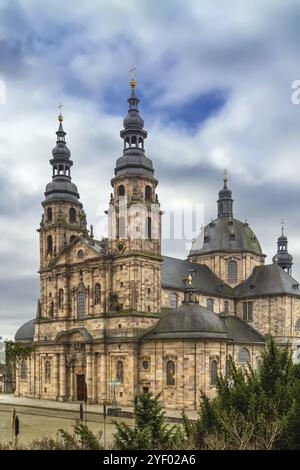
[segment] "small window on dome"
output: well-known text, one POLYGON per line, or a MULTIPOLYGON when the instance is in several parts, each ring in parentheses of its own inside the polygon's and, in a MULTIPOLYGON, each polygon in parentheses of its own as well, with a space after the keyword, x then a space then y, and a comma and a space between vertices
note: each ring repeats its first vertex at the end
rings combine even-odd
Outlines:
POLYGON ((235 234, 233 233, 231 233, 229 237, 230 242, 231 241, 235 241, 235 234))
POLYGON ((237 281, 237 262, 233 260, 229 260, 228 263, 228 283, 236 283, 237 281))

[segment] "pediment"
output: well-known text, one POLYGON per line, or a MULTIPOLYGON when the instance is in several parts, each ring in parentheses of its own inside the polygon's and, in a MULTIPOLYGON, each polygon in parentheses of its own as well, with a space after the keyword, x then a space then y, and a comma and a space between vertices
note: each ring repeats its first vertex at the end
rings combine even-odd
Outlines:
POLYGON ((90 260, 97 258, 102 259, 106 256, 102 251, 101 247, 96 243, 93 245, 86 240, 78 237, 74 240, 67 246, 62 249, 52 261, 50 264, 51 267, 67 264, 73 264, 90 260))

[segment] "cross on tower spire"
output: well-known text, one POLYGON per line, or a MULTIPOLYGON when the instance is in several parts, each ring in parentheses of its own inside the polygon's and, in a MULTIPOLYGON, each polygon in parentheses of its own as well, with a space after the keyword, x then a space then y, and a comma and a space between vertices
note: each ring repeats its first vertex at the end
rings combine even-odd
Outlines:
POLYGON ((136 69, 136 68, 132 63, 131 69, 129 71, 131 75, 130 86, 131 84, 132 89, 134 89, 136 85, 136 81, 134 76, 136 69))

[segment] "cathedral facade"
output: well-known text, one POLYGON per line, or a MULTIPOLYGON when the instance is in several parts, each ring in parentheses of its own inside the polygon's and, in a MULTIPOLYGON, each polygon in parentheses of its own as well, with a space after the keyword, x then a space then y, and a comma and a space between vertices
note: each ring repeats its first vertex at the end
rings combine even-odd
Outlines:
POLYGON ((292 257, 288 252, 286 235, 281 234, 272 264, 266 264, 259 242, 249 225, 234 218, 232 194, 225 175, 223 188, 219 192, 217 218, 209 223, 194 241, 187 260, 163 256, 161 252, 161 212, 152 160, 146 156, 144 145, 147 134, 139 112, 134 80, 132 80, 128 112, 120 135, 123 140, 123 154, 116 162, 107 213, 109 229, 108 238, 95 239, 92 226, 88 230, 86 218, 76 185, 71 180, 72 159, 66 144, 63 118, 60 113, 56 144, 52 152, 52 180, 46 186, 42 217, 38 231, 40 239, 40 294, 36 317, 20 327, 15 336, 16 341, 35 345, 34 352, 18 366, 16 373, 16 395, 42 399, 78 401, 86 399, 91 403, 116 403, 120 406, 132 406, 138 393, 150 391, 156 394, 161 392, 166 408, 193 410, 199 406, 200 390, 210 396, 214 396, 217 374, 227 374, 229 355, 240 365, 250 364, 256 368, 268 333, 280 344, 290 343, 297 360, 300 343, 300 291, 298 282, 291 277, 292 257))

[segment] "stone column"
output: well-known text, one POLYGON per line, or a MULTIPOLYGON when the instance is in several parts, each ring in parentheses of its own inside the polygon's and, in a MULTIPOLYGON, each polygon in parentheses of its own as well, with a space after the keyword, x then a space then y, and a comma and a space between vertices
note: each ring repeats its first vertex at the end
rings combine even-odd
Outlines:
POLYGON ((64 290, 63 303, 64 301, 63 308, 63 315, 65 318, 68 317, 69 313, 69 304, 68 285, 68 273, 64 273, 64 290))
POLYGON ((74 368, 73 366, 70 366, 70 391, 69 398, 72 402, 74 399, 74 368))
POLYGON ((89 306, 89 313, 90 315, 94 315, 94 294, 95 296, 94 287, 94 271, 95 270, 91 269, 89 275, 90 287, 89 306))
POLYGON ((41 388, 42 384, 41 369, 40 365, 41 363, 41 359, 40 354, 37 354, 36 357, 36 398, 40 399, 41 397, 41 388))
POLYGON ((18 364, 16 364, 16 381, 15 396, 19 396, 20 394, 20 365, 18 364))
POLYGON ((101 353, 100 358, 100 375, 99 380, 100 378, 99 385, 99 396, 100 400, 102 403, 107 400, 107 392, 106 394, 107 388, 106 378, 105 369, 106 365, 105 360, 105 354, 103 353, 101 353))
POLYGON ((59 399, 60 401, 64 401, 66 397, 66 356, 64 352, 60 353, 59 360, 59 374, 60 380, 59 395, 59 399))
POLYGON ((98 372, 99 364, 98 366, 99 353, 95 352, 93 358, 94 356, 93 373, 93 394, 92 399, 93 397, 93 402, 98 402, 98 372))
POLYGON ((54 387, 54 392, 55 400, 58 400, 59 396, 59 354, 57 353, 55 354, 54 355, 54 364, 53 369, 54 387))
POLYGON ((54 276, 54 290, 53 303, 54 301, 53 315, 54 317, 58 317, 58 276, 56 273, 54 276))
POLYGON ((92 398, 92 354, 89 347, 89 349, 87 349, 86 360, 86 378, 87 392, 87 396, 88 400, 91 400, 92 398))

